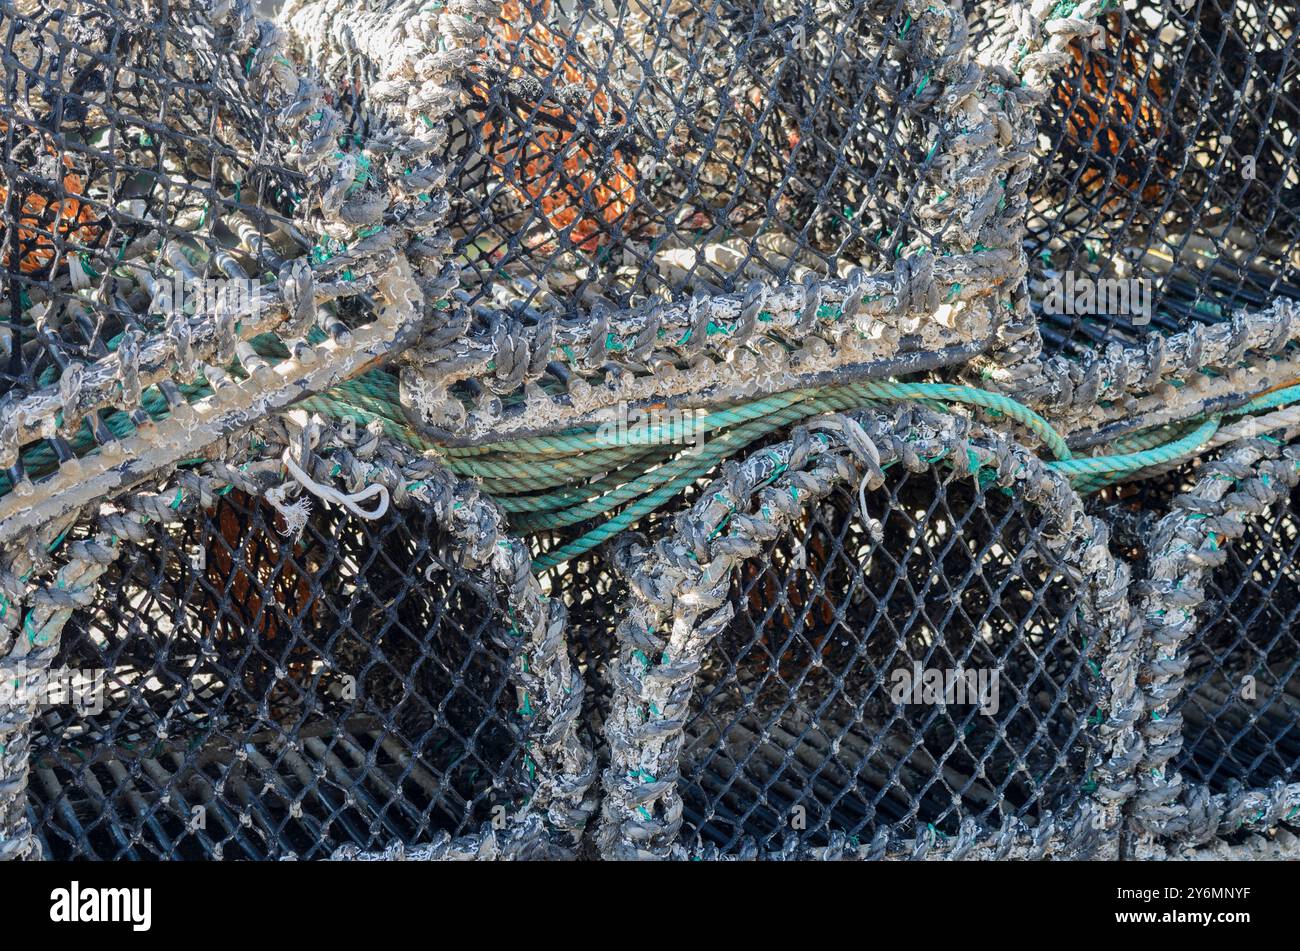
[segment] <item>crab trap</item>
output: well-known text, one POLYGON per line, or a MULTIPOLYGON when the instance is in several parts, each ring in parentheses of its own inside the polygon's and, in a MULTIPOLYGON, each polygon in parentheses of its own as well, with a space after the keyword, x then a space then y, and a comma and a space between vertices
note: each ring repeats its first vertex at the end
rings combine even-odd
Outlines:
POLYGON ((288 0, 270 12, 247 0, 0 0, 0 857, 102 859, 1111 859, 1300 854, 1300 641, 1297 637, 1300 455, 1296 11, 1271 0, 934 2, 895 0, 288 0))
POLYGON ((1277 298, 1296 299, 1295 155, 1297 144, 1295 10, 1288 4, 1219 2, 1143 4, 1130 10, 1109 3, 1088 43, 1072 43, 1040 125, 1043 160, 1026 247, 1042 287, 1069 274, 1088 275, 1134 291, 1142 306, 1127 306, 1112 293, 1090 308, 1068 308, 1042 291, 1042 334, 1048 348, 1080 354, 1114 340, 1139 341, 1150 331, 1169 333, 1228 319, 1238 308, 1264 309, 1277 298))
POLYGON ((521 803, 525 737, 509 676, 511 641, 507 605, 448 548, 429 512, 373 528, 361 519, 313 518, 299 541, 287 545, 273 526, 274 511, 233 490, 212 510, 175 531, 157 530, 123 554, 104 578, 102 600, 65 626, 55 668, 103 671, 96 708, 86 684, 68 683, 66 703, 42 709, 40 737, 31 750, 32 818, 47 856, 104 858, 316 858, 344 845, 375 847, 394 839, 416 841, 474 830, 498 809, 514 811, 521 803))
POLYGON ((954 835, 966 815, 1000 825, 1005 817, 1034 816, 1072 804, 1080 796, 1095 739, 1084 728, 1095 703, 1076 615, 1082 594, 1051 553, 1034 547, 1037 516, 995 488, 988 497, 969 484, 930 470, 901 476, 869 494, 863 511, 851 488, 841 487, 806 511, 784 535, 741 564, 728 597, 732 618, 702 665, 682 756, 684 815, 702 838, 728 850, 750 836, 758 847, 780 844, 798 814, 810 837, 824 844, 834 832, 869 840, 889 825, 921 823, 954 835), (942 680, 928 670, 954 671, 942 680), (1001 677, 1013 692, 1002 695, 1001 677))

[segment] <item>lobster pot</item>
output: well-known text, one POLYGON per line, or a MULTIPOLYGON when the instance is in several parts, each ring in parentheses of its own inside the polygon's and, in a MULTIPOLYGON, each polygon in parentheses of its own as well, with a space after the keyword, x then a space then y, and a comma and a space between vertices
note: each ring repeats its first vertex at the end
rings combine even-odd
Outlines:
POLYGON ((1300 570, 1295 562, 1300 549, 1300 496, 1294 493, 1247 523, 1247 533, 1226 547, 1228 561, 1205 578, 1206 604, 1197 634, 1190 645, 1186 688, 1176 708, 1184 720, 1182 748, 1174 761, 1186 779, 1207 785, 1215 793, 1266 787, 1276 781, 1294 782, 1300 772, 1300 639, 1296 620, 1300 613, 1300 570))
POLYGON ((1041 309, 1044 344, 1050 350, 1081 353, 1112 341, 1135 342, 1153 330, 1166 332, 1227 319, 1238 308, 1258 309, 1278 297, 1300 297, 1296 279, 1298 223, 1295 157, 1300 131, 1296 41, 1300 14, 1290 2, 1207 0, 1191 8, 1177 0, 1116 4, 1098 18, 1102 31, 1090 41, 1076 38, 1067 49, 1072 58, 1053 80, 1039 122, 1041 165, 1028 227, 1033 299, 1041 309), (1146 282, 1148 312, 1119 293, 1144 292, 1127 284, 1098 285, 1099 300, 1089 303, 1078 279, 1146 282), (1061 281, 1076 306, 1048 300, 1053 279, 1061 281))
POLYGON ((149 313, 154 292, 140 270, 153 279, 256 277, 275 267, 278 254, 302 254, 288 228, 303 176, 282 162, 289 143, 277 136, 273 110, 250 87, 232 22, 215 24, 198 5, 182 3, 152 14, 113 0, 69 0, 57 4, 18 0, 0 18, 6 110, 0 121, 0 232, 5 330, 0 333, 0 395, 50 384, 70 361, 91 362, 110 352, 123 332, 161 333, 163 313, 149 313))
POLYGON ((937 472, 893 476, 883 488, 865 494, 865 517, 879 521, 880 533, 868 532, 854 491, 842 489, 809 509, 793 532, 771 544, 737 573, 731 595, 736 617, 718 638, 698 678, 682 761, 682 795, 688 827, 704 842, 731 851, 748 837, 764 848, 777 847, 792 833, 815 847, 837 831, 865 842, 882 830, 909 837, 927 826, 951 836, 967 817, 994 828, 1011 815, 1034 825, 1049 810, 1066 813, 1083 796, 1096 746, 1094 685, 1079 617, 1082 591, 1065 576, 1062 565, 1036 544, 1041 517, 1012 496, 937 472), (933 693, 925 686, 936 675, 944 679, 933 693))
POLYGON ((65 629, 56 669, 66 669, 71 688, 41 707, 33 732, 29 814, 48 858, 323 858, 344 844, 373 849, 475 831, 500 812, 514 813, 526 798, 523 725, 509 671, 515 634, 493 586, 459 564, 433 518, 417 512, 395 513, 378 522, 315 515, 298 541, 284 539, 278 515, 234 491, 210 514, 126 551, 111 569, 94 607, 76 613, 65 629), (102 696, 75 686, 76 675, 101 678, 102 696))
POLYGON ((602 297, 619 308, 693 292, 731 292, 757 279, 769 284, 815 275, 832 276, 854 266, 888 270, 902 250, 935 243, 908 203, 928 148, 922 116, 904 98, 879 94, 906 81, 914 58, 905 18, 894 3, 766 0, 710 8, 680 0, 644 4, 589 0, 506 0, 490 30, 462 130, 451 138, 456 245, 470 302, 485 314, 504 306, 525 318, 550 311, 585 312, 602 297))

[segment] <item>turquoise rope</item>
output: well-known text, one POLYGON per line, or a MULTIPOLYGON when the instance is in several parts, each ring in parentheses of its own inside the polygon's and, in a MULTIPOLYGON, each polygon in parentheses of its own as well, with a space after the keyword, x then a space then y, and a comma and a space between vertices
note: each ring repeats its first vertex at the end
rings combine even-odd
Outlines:
MULTIPOLYGON (((942 383, 871 381, 792 391, 722 408, 684 421, 659 424, 638 432, 639 444, 628 447, 619 434, 602 435, 597 426, 470 447, 442 447, 411 430, 400 407, 398 380, 385 370, 373 370, 300 402, 304 408, 335 419, 351 419, 363 426, 378 419, 387 435, 421 451, 435 451, 457 474, 480 479, 522 532, 540 532, 608 516, 607 520, 574 541, 539 556, 533 565, 539 572, 596 547, 669 501, 725 459, 770 432, 812 415, 902 400, 947 410, 952 402, 975 406, 1022 424, 1039 438, 1055 458, 1048 466, 1067 476, 1080 491, 1092 491, 1155 468, 1192 457, 1208 443, 1218 429, 1220 417, 1154 428, 1127 436, 1111 445, 1122 452, 1074 459, 1063 436, 1043 417, 1014 399, 968 386, 942 383), (716 434, 697 455, 658 448, 706 433, 716 434)), ((1225 415, 1240 416, 1300 402, 1300 385, 1260 395, 1225 415)), ((57 465, 51 446, 42 442, 23 454, 24 467, 36 477, 57 465)), ((289 353, 280 339, 265 334, 252 342, 265 359, 283 359, 289 353)), ((165 399, 152 387, 141 398, 145 408, 155 420, 169 416, 165 399)), ((105 425, 121 439, 136 428, 124 412, 102 414, 105 425)), ((78 454, 97 451, 88 423, 69 442, 78 454)), ((181 389, 191 401, 211 392, 204 380, 181 389)), ((0 495, 8 488, 0 475, 0 495)))
POLYGON ((1195 431, 1179 439, 1159 447, 1124 454, 1059 460, 1048 463, 1049 467, 1070 477, 1133 471, 1167 464, 1204 446, 1219 428, 1221 417, 1215 416, 1201 424, 1195 431))
MULTIPOLYGON (((680 492, 706 474, 722 459, 742 449, 756 437, 747 433, 742 435, 739 430, 725 434, 709 444, 709 449, 701 453, 694 464, 603 523, 572 542, 538 556, 533 563, 533 571, 540 572, 600 546, 629 527, 641 518, 675 498, 680 492)), ((785 425, 786 420, 757 423, 771 431, 785 425)))

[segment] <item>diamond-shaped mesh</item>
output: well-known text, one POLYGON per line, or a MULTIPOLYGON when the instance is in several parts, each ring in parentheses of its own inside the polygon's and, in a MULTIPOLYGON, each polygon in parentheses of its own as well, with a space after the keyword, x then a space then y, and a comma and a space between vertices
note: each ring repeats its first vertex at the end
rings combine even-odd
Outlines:
POLYGON ((1163 0, 1153 3, 1115 5, 1098 19, 1103 29, 1091 44, 1077 39, 1068 47, 1072 58, 1053 83, 1039 123, 1042 165, 1028 231, 1034 287, 1041 292, 1047 279, 1073 271, 1076 276, 1146 279, 1152 290, 1151 324, 1134 323, 1133 313, 1108 312, 1104 305, 1086 316, 1043 312, 1041 324, 1047 348, 1080 353, 1112 340, 1139 341, 1145 332, 1184 329, 1191 323, 1223 321, 1238 307, 1259 308, 1278 296, 1300 297, 1295 271, 1300 224, 1295 212, 1298 185, 1295 158, 1300 139, 1297 87, 1300 61, 1294 38, 1300 19, 1293 3, 1163 0))
POLYGON ((933 472, 900 476, 866 496, 866 512, 881 523, 880 541, 867 534, 854 495, 842 489, 809 511, 792 535, 778 539, 745 564, 732 583, 733 621, 719 637, 698 679, 682 762, 682 793, 688 825, 706 842, 731 850, 749 836, 762 848, 778 847, 793 832, 821 845, 832 831, 868 839, 885 825, 906 833, 928 824, 948 835, 968 816, 995 827, 1007 816, 1041 819, 1046 809, 1064 810, 1082 796, 1096 738, 1087 725, 1094 710, 1088 663, 1076 617, 1082 592, 1062 575, 1062 565, 1034 545, 1039 516, 1012 497, 933 472), (948 694, 953 703, 935 703, 915 675, 974 674, 968 694, 948 694))
POLYGON ((314 516, 300 541, 285 540, 275 512, 232 491, 212 514, 127 552, 115 563, 94 606, 69 621, 55 668, 102 671, 106 695, 102 711, 81 715, 71 702, 43 707, 36 724, 30 789, 32 821, 49 857, 140 858, 212 858, 323 857, 347 843, 369 848, 426 841, 437 832, 470 833, 498 815, 513 814, 526 798, 523 729, 510 676, 511 626, 495 588, 458 564, 433 517, 415 510, 375 522, 314 516))
MULTIPOLYGON (((914 259, 1006 253, 971 241, 1020 233, 1002 221, 952 242, 939 179, 995 203, 1019 193, 980 146, 944 102, 1002 121, 1000 149, 1012 153, 1020 102, 996 72, 962 92, 963 51, 989 51, 1016 24, 1006 5, 964 3, 970 23, 949 48, 910 19, 901 0, 505 0, 480 37, 481 4, 448 5, 445 23, 390 35, 451 46, 391 62, 354 38, 303 53, 323 74, 318 149, 373 156, 395 140, 399 112, 463 94, 425 144, 446 158, 454 306, 430 320, 413 364, 483 411, 453 436, 474 438, 505 409, 547 428, 594 398, 581 373, 603 374, 614 395, 624 374, 697 371, 677 336, 657 352, 653 307, 634 342, 619 330, 575 345, 602 300, 620 308, 868 271, 893 273, 888 318, 930 314, 914 259)), ((547 606, 522 656, 514 611, 485 569, 464 566, 446 524, 468 525, 494 554, 495 508, 476 525, 396 507, 375 522, 317 511, 296 539, 268 504, 232 489, 209 511, 130 544, 63 628, 55 669, 99 673, 106 688, 102 710, 43 702, 32 725, 27 813, 47 856, 59 858, 321 858, 346 845, 370 851, 473 832, 547 789, 550 826, 563 807, 574 832, 608 793, 591 780, 632 743, 618 732, 620 606, 676 595, 629 585, 600 548, 538 573, 547 606), (557 697, 516 691, 525 674, 557 697), (547 736, 525 730, 540 708, 547 736)), ((931 837, 1061 835, 1075 817, 1123 822, 1140 738, 1156 734, 1137 671, 1164 664, 1136 619, 1095 644, 1083 608, 1130 610, 1148 573, 1152 524, 1197 482, 1193 464, 1093 493, 1085 509, 1110 531, 1090 537, 1063 482, 1051 523, 1069 545, 1046 545, 1045 516, 1013 491, 941 468, 910 474, 897 465, 861 505, 849 480, 729 578, 732 616, 696 668, 678 775, 632 773, 670 825, 670 782, 683 804, 682 846, 778 850, 792 833, 806 846, 931 837)), ((224 4, 14 0, 0 14, 0 401, 26 398, 139 336, 168 333, 151 287, 172 274, 281 280, 285 261, 335 255, 299 230, 326 190, 403 189, 396 176, 306 174, 288 118, 259 94, 231 22, 208 19, 224 4)), ((1105 4, 1095 42, 1073 41, 1038 113, 1041 149, 1027 226, 1030 289, 1048 351, 1076 356, 1300 295, 1296 281, 1297 11, 1277 1, 1105 4), (1043 306, 1048 281, 1067 275, 1148 280, 1154 293, 1150 327, 1123 313, 1057 314, 1043 306)), ((1172 767, 1216 793, 1265 788, 1300 769, 1298 495, 1257 516, 1205 580, 1208 601, 1188 642, 1187 688, 1172 702, 1185 727, 1172 767)), ((537 467, 548 500, 511 466, 473 473, 474 453, 441 456, 486 494, 548 505, 572 488, 610 496, 676 451, 649 450, 588 478, 591 451, 548 449, 506 463, 537 467)), ((0 494, 106 442, 129 400, 48 423, 68 429, 0 477, 0 494)), ((367 377, 313 398, 311 411, 381 415, 390 437, 418 416, 404 379, 367 377)), ((602 531, 631 499, 559 528, 569 510, 502 506, 541 557, 602 531)), ((815 365, 825 350, 819 304, 789 339, 753 339, 726 368, 761 390, 776 350, 815 365)), ((418 209, 442 197, 419 193, 398 242, 426 283, 442 238, 418 209)), ((632 527, 653 543, 676 538, 701 480, 632 527)), ((360 0, 376 31, 409 8, 389 0, 360 0)), ((327 309, 344 330, 370 302, 347 292, 327 309)), ((938 337, 897 338, 898 375, 938 337)), ((645 721, 634 739, 649 746, 680 721, 645 721)), ((1105 445, 1085 428, 1073 462, 1105 445)), ((184 399, 206 383, 176 376, 184 399)))
POLYGON ((1247 522, 1247 532, 1228 547, 1227 562, 1207 576, 1204 619, 1189 652, 1187 687, 1177 709, 1184 718, 1184 745, 1174 761, 1186 778, 1206 784, 1216 793, 1239 787, 1260 788, 1278 780, 1294 782, 1300 774, 1300 615, 1300 507, 1300 494, 1294 493, 1247 522))
POLYGON ((470 120, 452 141, 457 249, 469 265, 463 279, 482 282, 470 299, 522 307, 588 307, 595 294, 624 305, 663 292, 733 290, 754 277, 781 280, 890 263, 917 240, 934 245, 937 226, 916 216, 911 197, 930 143, 922 142, 923 123, 887 91, 896 87, 913 52, 899 2, 766 2, 639 0, 614 5, 592 0, 506 0, 488 43, 488 58, 472 91, 470 120))
POLYGON ((0 121, 0 258, 4 271, 4 313, 0 315, 0 395, 52 383, 70 362, 91 362, 113 351, 122 332, 160 333, 165 315, 150 312, 151 287, 131 265, 160 280, 175 270, 213 278, 277 271, 280 256, 294 249, 290 216, 304 176, 284 163, 288 148, 269 103, 259 101, 242 79, 249 64, 237 60, 229 28, 215 26, 188 4, 144 6, 101 0, 73 0, 56 4, 19 0, 0 16, 0 43, 4 51, 0 121))

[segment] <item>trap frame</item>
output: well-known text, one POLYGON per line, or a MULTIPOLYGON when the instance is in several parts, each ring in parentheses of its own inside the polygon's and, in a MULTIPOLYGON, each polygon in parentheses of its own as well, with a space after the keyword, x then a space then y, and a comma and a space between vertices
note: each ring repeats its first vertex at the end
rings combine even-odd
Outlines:
POLYGON ((134 24, 111 0, 5 4, 4 304, 1 445, 10 472, 0 490, 0 674, 29 687, 60 667, 102 668, 108 688, 102 712, 24 698, 0 711, 0 854, 97 857, 1107 858, 1292 853, 1299 805, 1292 584, 1295 388, 1293 10, 1272 1, 924 3, 907 0, 506 0, 290 0, 273 26, 241 0, 150 3, 134 24), (1001 704, 911 703, 890 693, 891 674, 913 666, 995 670, 1001 704), (1119 312, 1053 313, 1047 290, 1064 275, 1087 282, 1132 281, 1149 290, 1149 324, 1119 312), (160 286, 246 280, 249 296, 162 313, 160 286))

